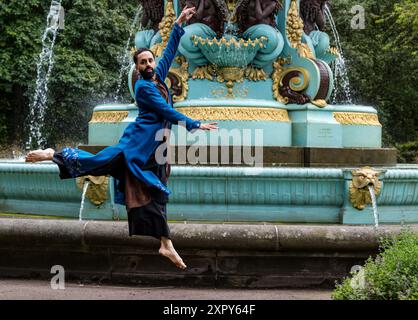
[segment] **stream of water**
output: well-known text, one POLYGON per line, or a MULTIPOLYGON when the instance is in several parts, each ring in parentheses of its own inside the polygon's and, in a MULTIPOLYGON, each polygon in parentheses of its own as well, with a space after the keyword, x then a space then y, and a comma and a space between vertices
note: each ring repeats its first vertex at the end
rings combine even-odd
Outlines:
POLYGON ((54 63, 53 54, 53 50, 59 28, 62 27, 62 14, 63 10, 61 6, 61 0, 56 1, 54 0, 51 3, 49 12, 46 20, 47 24, 46 28, 42 36, 42 49, 37 64, 37 75, 35 93, 29 109, 29 136, 26 145, 27 149, 40 147, 44 146, 45 142, 41 132, 44 124, 45 112, 47 104, 48 83, 54 63))
POLYGON ((333 62, 334 72, 334 87, 332 99, 332 103, 335 104, 338 102, 343 103, 352 104, 351 92, 346 63, 338 31, 337 30, 334 19, 328 6, 325 6, 325 14, 330 24, 333 34, 337 48, 341 56, 333 62), (340 93, 340 90, 342 90, 342 101, 337 101, 338 94, 340 93))
POLYGON ((81 202, 79 214, 79 221, 82 221, 82 214, 84 209, 84 205, 86 193, 88 188, 89 184, 90 181, 86 180, 84 183, 83 189, 81 202))
POLYGON ((122 87, 123 81, 127 75, 133 62, 132 63, 132 58, 130 53, 129 48, 133 34, 136 29, 138 20, 142 13, 142 7, 143 6, 139 5, 136 10, 135 14, 132 20, 130 27, 130 32, 124 48, 118 57, 121 66, 119 71, 118 82, 118 86, 114 97, 114 101, 117 102, 120 98, 120 92, 122 87))
POLYGON ((375 228, 376 230, 379 226, 379 222, 378 213, 377 207, 376 198, 373 186, 372 185, 368 185, 368 188, 371 196, 373 211, 375 223, 375 228))

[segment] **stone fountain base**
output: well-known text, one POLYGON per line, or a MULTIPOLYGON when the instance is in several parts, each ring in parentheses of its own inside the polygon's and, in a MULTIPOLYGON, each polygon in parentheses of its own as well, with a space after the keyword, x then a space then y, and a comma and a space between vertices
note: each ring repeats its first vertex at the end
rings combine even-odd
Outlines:
MULTIPOLYGON (((83 222, 63 220, 57 221, 34 219, 8 219, 2 218, 0 222, 0 271, 1 277, 44 279, 49 283, 52 277, 51 268, 55 265, 63 265, 67 281, 93 282, 122 284, 198 286, 223 287, 268 288, 334 287, 334 282, 347 276, 354 265, 362 265, 369 255, 377 254, 379 237, 383 235, 396 234, 402 229, 398 226, 384 226, 376 233, 372 227, 302 225, 252 224, 170 224, 173 241, 178 251, 188 266, 186 270, 179 270, 165 258, 158 255, 159 241, 150 237, 128 237, 128 227, 126 222, 103 222, 93 221, 83 222)), ((418 226, 412 226, 412 231, 418 233, 418 226)))
MULTIPOLYGON (((171 163, 178 166, 189 165, 222 167, 229 166, 251 166, 274 167, 357 167, 361 166, 386 167, 396 166, 397 162, 397 150, 394 148, 325 148, 303 147, 277 147, 269 146, 261 148, 256 147, 226 146, 171 146, 171 163), (245 152, 251 154, 254 159, 254 163, 249 163, 243 154, 245 152), (178 153, 185 154, 189 154, 192 152, 196 154, 196 158, 183 157, 178 153), (258 157, 254 156, 257 152, 261 152, 262 156, 258 157), (220 155, 227 154, 225 161, 220 155), (194 162, 194 159, 198 159, 198 163, 194 162), (263 161, 257 162, 258 158, 263 161)), ((107 146, 98 146, 80 145, 78 148, 94 154, 96 154, 107 146)))

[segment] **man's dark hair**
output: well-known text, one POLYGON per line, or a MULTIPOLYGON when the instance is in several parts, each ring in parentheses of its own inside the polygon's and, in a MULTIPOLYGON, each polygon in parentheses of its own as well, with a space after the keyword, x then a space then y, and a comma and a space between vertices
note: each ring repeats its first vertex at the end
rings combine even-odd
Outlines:
POLYGON ((152 53, 154 59, 155 59, 155 55, 154 54, 150 49, 146 48, 139 48, 134 54, 133 58, 135 65, 137 64, 137 60, 139 55, 144 52, 146 51, 151 52, 151 55, 152 53))

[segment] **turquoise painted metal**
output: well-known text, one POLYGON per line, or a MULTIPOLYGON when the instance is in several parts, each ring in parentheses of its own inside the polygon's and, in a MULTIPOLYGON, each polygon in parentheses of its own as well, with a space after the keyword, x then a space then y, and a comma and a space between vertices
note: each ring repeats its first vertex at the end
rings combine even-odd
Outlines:
MULTIPOLYGON (((227 145, 240 146, 362 148, 381 148, 381 128, 376 110, 367 106, 343 105, 323 105, 332 93, 333 77, 329 64, 336 56, 335 51, 330 50, 328 34, 317 32, 307 35, 302 32, 299 19, 299 0, 285 0, 276 18, 277 30, 266 25, 258 25, 253 28, 254 34, 264 34, 267 38, 246 52, 241 45, 230 45, 227 57, 225 43, 232 37, 225 34, 225 40, 208 46, 207 41, 212 32, 208 26, 188 26, 185 41, 181 46, 180 52, 186 59, 174 61, 169 78, 171 87, 174 80, 181 89, 173 92, 178 99, 174 105, 179 111, 199 120, 219 122, 220 129, 218 133, 199 132, 192 134, 173 127, 171 143, 178 146, 195 144, 212 146, 227 145), (214 71, 212 79, 194 77, 197 66, 214 71), (194 44, 192 35, 200 37, 202 42, 194 44), (243 139, 245 130, 250 132, 250 139, 243 139), (254 69, 258 75, 254 78, 248 76, 254 69), (228 73, 223 67, 237 68, 228 73), (270 55, 260 50, 270 49, 270 55)), ((169 186, 173 193, 168 204, 168 219, 179 221, 229 221, 374 224, 371 205, 362 210, 355 209, 350 200, 350 186, 353 168, 292 168, 173 166, 169 186)), ((33 164, 11 161, 0 161, 0 212, 41 214, 79 218, 81 191, 73 180, 60 181, 57 167, 51 163, 33 164)), ((418 166, 379 168, 382 185, 377 204, 381 223, 418 223, 418 166)), ((104 146, 116 144, 128 124, 139 114, 135 103, 98 105, 94 108, 89 127, 88 146, 104 146)), ((100 206, 95 206, 87 200, 83 219, 126 219, 126 209, 113 203, 113 184, 110 178, 107 201, 100 206)), ((150 47, 162 41, 161 31, 141 30, 134 39, 137 47, 150 47)), ((244 35, 233 37, 238 44, 251 38, 244 35)), ((133 74, 134 65, 127 80, 132 95, 133 74)), ((174 11, 179 14, 179 1, 174 0, 174 11)))
MULTIPOLYGON (((168 204, 168 215, 170 220, 180 221, 256 222, 374 224, 373 212, 370 205, 361 211, 354 208, 350 202, 349 187, 352 177, 351 170, 331 168, 289 168, 187 167, 173 166, 169 186, 174 192, 168 204)), ((80 209, 81 191, 72 180, 61 181, 58 176, 58 169, 53 163, 30 164, 1 161, 0 166, 0 212, 11 212, 49 215, 78 218, 80 209)), ((381 193, 377 198, 380 223, 418 223, 418 166, 402 167, 382 168, 380 179, 383 184, 381 193)), ((109 220, 114 219, 126 219, 126 209, 122 206, 113 203, 113 185, 112 180, 109 184, 108 199, 102 206, 96 206, 86 200, 83 219, 109 220)))

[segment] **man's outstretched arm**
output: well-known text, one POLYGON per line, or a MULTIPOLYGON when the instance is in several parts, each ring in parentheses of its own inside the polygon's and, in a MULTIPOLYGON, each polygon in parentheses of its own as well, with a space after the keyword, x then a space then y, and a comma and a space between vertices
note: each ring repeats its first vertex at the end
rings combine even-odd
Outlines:
POLYGON ((139 106, 146 108, 155 112, 162 116, 165 119, 174 124, 185 124, 187 130, 189 131, 200 128, 200 121, 196 121, 189 118, 181 113, 177 111, 168 104, 167 103, 155 87, 150 86, 152 85, 147 84, 138 88, 136 96, 136 100, 139 106))
POLYGON ((180 124, 185 126, 188 131, 191 131, 195 129, 206 130, 214 130, 218 129, 217 122, 207 123, 201 123, 200 121, 191 119, 188 117, 177 111, 168 104, 163 98, 156 88, 149 84, 139 87, 137 91, 136 100, 139 106, 142 106, 159 114, 165 119, 169 121, 174 124, 180 124))
POLYGON ((156 71, 163 81, 166 77, 171 66, 173 60, 176 54, 179 44, 181 36, 185 33, 184 29, 182 28, 182 24, 190 19, 195 13, 195 8, 189 8, 186 6, 183 10, 178 18, 175 23, 165 50, 163 51, 163 55, 157 66, 156 71))

